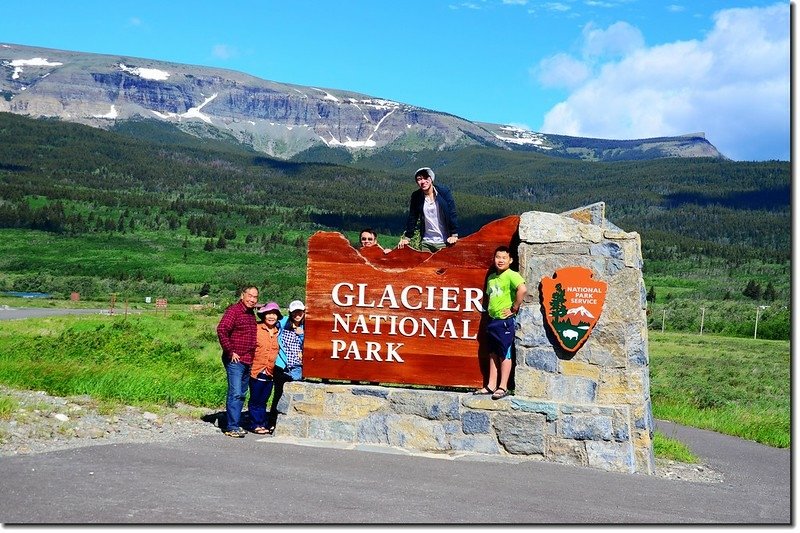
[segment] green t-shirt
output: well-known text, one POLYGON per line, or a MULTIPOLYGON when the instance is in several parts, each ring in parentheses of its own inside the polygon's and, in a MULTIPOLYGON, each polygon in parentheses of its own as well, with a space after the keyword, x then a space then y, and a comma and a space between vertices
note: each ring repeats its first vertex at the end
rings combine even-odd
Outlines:
POLYGON ((518 272, 508 269, 498 275, 495 271, 490 275, 487 281, 487 293, 489 296, 488 311, 491 318, 502 318, 500 314, 502 310, 508 309, 513 305, 516 294, 516 290, 520 285, 525 283, 524 279, 518 272))

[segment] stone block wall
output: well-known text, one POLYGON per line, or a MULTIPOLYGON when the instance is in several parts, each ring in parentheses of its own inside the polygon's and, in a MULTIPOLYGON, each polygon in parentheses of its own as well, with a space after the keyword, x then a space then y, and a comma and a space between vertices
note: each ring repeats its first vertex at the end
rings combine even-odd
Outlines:
POLYGON ((414 451, 451 454, 466 453, 516 455, 574 465, 591 466, 614 471, 631 472, 629 411, 623 408, 597 408, 576 403, 546 401, 512 396, 495 401, 487 397, 462 393, 369 386, 296 382, 287 384, 278 410, 283 413, 276 428, 276 435, 346 443, 394 446, 414 451))
POLYGON ((604 462, 614 466, 610 469, 651 474, 655 471, 652 447, 653 425, 649 386, 649 366, 646 309, 646 291, 643 280, 640 238, 638 234, 625 232, 605 220, 603 203, 560 215, 540 212, 529 212, 522 215, 519 228, 520 244, 518 249, 520 272, 526 279, 530 299, 519 311, 516 343, 515 394, 519 397, 544 399, 558 406, 556 435, 586 454, 588 464, 604 462), (609 284, 602 315, 585 344, 574 354, 562 350, 545 325, 539 285, 542 278, 568 266, 578 266, 592 269, 595 278, 609 284))
POLYGON ((652 448, 653 423, 650 406, 645 291, 641 271, 642 263, 639 235, 625 232, 604 220, 602 203, 561 215, 531 211, 522 215, 520 222, 519 266, 528 288, 528 296, 518 315, 514 395, 500 400, 463 393, 361 385, 300 382, 286 384, 275 435, 349 443, 395 446, 423 452, 511 455, 620 472, 652 474, 655 470, 652 448), (587 341, 574 355, 561 349, 545 327, 539 287, 541 279, 566 266, 581 266, 592 269, 596 278, 609 283, 602 315, 587 341))

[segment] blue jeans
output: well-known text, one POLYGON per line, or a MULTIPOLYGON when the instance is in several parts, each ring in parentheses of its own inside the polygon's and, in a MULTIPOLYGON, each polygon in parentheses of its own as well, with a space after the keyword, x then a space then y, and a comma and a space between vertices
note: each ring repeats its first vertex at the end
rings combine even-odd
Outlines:
POLYGON ((248 409, 253 428, 262 427, 267 427, 267 419, 266 405, 273 388, 273 379, 262 372, 258 374, 258 379, 249 377, 250 395, 248 405, 248 409))
POLYGON ((226 409, 227 426, 226 431, 232 431, 240 429, 241 412, 248 389, 250 366, 249 364, 237 363, 227 360, 223 360, 223 364, 225 368, 227 376, 227 386, 226 409))

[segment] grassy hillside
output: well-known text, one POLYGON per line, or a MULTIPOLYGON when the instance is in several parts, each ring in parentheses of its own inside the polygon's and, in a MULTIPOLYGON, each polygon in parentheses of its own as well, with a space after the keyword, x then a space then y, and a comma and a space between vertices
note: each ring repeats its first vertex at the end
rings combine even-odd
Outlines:
POLYGON ((320 229, 343 231, 354 243, 357 230, 368 225, 378 229, 384 246, 396 243, 404 224, 414 169, 424 165, 436 169, 437 181, 453 188, 464 235, 499 217, 534 210, 558 212, 597 201, 607 201, 609 219, 626 230, 641 232, 647 285, 652 290, 651 327, 671 331, 699 330, 698 310, 707 309, 705 331, 746 336, 752 334, 757 306, 764 306, 759 336, 788 339, 790 231, 789 162, 742 163, 701 159, 668 159, 645 162, 592 163, 489 148, 471 148, 457 151, 409 153, 382 151, 360 159, 353 167, 273 160, 229 142, 201 140, 149 122, 129 123, 112 133, 78 125, 0 114, 0 290, 41 291, 64 297, 77 290, 85 298, 107 301, 112 294, 138 302, 149 296, 185 302, 227 299, 241 283, 258 283, 267 297, 283 302, 303 295, 307 236, 320 229), (743 294, 752 283, 759 285, 758 293, 743 294))

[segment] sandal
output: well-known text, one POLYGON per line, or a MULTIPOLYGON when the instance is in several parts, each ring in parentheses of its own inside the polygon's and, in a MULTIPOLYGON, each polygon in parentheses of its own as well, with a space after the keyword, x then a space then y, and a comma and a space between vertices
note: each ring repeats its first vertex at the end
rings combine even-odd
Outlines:
POLYGON ((263 427, 257 427, 252 430, 254 434, 255 433, 260 435, 264 435, 269 433, 267 429, 263 427))
POLYGON ((273 435, 275 428, 273 425, 272 427, 265 429, 265 434, 273 435))
POLYGON ((486 387, 482 387, 481 389, 476 390, 471 393, 473 395, 490 395, 496 392, 486 387))
POLYGON ((508 391, 504 388, 498 387, 494 392, 492 396, 493 401, 494 400, 498 400, 503 398, 507 396, 508 395, 508 391))

